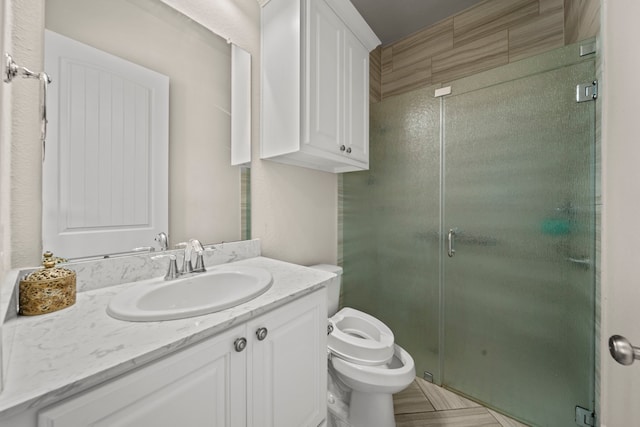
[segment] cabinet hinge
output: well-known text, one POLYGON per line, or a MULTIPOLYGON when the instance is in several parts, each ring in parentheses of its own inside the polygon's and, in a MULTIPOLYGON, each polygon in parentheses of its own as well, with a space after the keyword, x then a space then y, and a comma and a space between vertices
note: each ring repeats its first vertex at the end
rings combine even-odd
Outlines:
POLYGON ((590 83, 582 84, 578 84, 576 87, 576 102, 581 103, 579 102, 584 102, 591 101, 596 99, 598 95, 598 82, 599 81, 595 80, 590 83))
POLYGON ((588 427, 595 426, 595 413, 591 410, 576 406, 575 409, 575 421, 578 426, 583 427, 588 427))

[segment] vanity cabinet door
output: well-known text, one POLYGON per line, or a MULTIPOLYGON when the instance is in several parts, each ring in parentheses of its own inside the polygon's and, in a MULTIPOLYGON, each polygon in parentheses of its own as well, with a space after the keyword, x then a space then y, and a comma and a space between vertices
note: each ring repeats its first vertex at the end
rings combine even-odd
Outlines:
POLYGON ((248 427, 297 427, 318 426, 326 417, 327 333, 326 291, 324 288, 249 322, 247 333, 251 338, 248 366, 248 391, 249 402, 248 427))
POLYGON ((243 325, 160 360, 82 394, 40 411, 38 418, 38 427, 55 427, 114 426, 129 427, 152 426, 156 427, 199 426, 223 427, 228 426, 243 426, 246 422, 246 351, 236 352, 233 344, 235 339, 244 336, 245 329, 243 325))

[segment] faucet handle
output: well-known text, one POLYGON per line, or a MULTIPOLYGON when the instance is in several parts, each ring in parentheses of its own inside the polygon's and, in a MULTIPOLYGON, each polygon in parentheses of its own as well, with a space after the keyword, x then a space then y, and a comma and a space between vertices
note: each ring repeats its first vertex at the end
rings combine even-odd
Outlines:
POLYGON ((151 257, 152 260, 156 260, 164 258, 169 258, 169 266, 166 274, 164 278, 166 280, 172 280, 177 278, 180 274, 178 270, 177 265, 176 256, 172 254, 166 255, 159 255, 151 257))

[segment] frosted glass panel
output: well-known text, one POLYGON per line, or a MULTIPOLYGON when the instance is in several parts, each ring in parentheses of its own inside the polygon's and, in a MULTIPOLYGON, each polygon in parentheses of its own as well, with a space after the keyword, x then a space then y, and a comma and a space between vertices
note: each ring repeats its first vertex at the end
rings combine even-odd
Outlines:
POLYGON ((593 154, 595 102, 575 103, 575 84, 590 82, 594 75, 594 63, 589 61, 457 95, 444 98, 445 136, 445 230, 456 229, 455 256, 444 260, 444 384, 534 425, 559 426, 574 425, 575 406, 593 408, 594 324, 593 154))
POLYGON ((439 324, 439 245, 440 127, 439 123, 440 100, 433 98, 434 88, 427 88, 388 99, 370 107, 370 171, 345 174, 343 180, 344 192, 343 209, 344 263, 344 304, 371 313, 387 324, 394 332, 396 341, 414 356, 418 375, 427 370, 439 378, 438 328, 439 324))
POLYGON ((344 304, 367 311, 392 327, 398 343, 412 353, 419 377, 425 370, 434 374, 434 381, 532 425, 552 427, 574 426, 575 407, 594 408, 595 294, 594 265, 594 164, 595 102, 575 103, 575 85, 592 81, 595 74, 594 57, 579 58, 577 46, 570 46, 451 83, 452 95, 433 99, 433 87, 392 97, 371 106, 370 171, 343 175, 344 304), (446 237, 449 229, 455 229, 455 257, 446 256, 446 237))

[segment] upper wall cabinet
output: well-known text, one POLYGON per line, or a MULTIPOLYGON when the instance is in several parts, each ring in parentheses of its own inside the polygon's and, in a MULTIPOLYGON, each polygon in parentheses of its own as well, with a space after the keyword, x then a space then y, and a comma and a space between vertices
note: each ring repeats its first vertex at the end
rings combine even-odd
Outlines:
POLYGON ((381 43, 349 0, 271 0, 262 7, 262 83, 261 158, 336 173, 368 169, 369 159, 369 52, 381 43))

